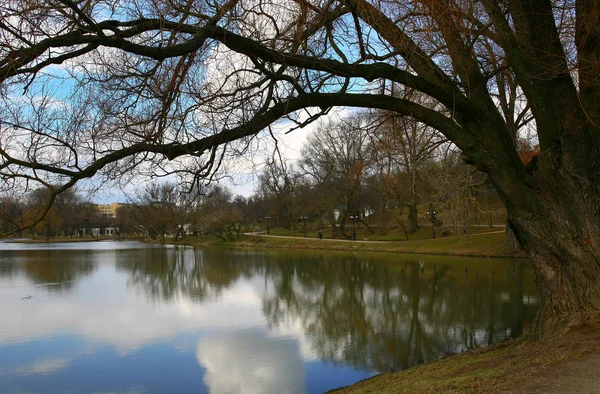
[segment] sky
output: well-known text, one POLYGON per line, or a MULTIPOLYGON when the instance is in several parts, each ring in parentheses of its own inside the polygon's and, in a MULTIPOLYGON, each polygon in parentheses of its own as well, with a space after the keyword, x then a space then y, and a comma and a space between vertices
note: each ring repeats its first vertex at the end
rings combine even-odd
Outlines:
MULTIPOLYGON (((293 125, 281 125, 274 129, 274 134, 278 141, 278 144, 282 157, 290 162, 294 162, 300 158, 302 147, 310 136, 318 128, 320 123, 346 116, 351 110, 347 108, 334 108, 326 115, 302 128, 286 133, 293 125)), ((261 155, 241 162, 237 169, 227 174, 231 177, 221 180, 219 184, 226 186, 236 195, 247 197, 253 194, 258 184, 258 178, 262 165, 270 156, 273 152, 273 145, 270 141, 262 145, 268 145, 267 149, 261 150, 261 155)), ((123 190, 117 187, 102 187, 90 197, 94 203, 126 202, 129 195, 133 195, 137 186, 130 184, 123 190)), ((80 189, 88 188, 84 182, 80 189)))

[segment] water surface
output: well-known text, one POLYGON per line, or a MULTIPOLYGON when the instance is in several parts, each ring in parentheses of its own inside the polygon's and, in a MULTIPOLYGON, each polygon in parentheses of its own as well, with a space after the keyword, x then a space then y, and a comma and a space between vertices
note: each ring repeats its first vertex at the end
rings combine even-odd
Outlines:
POLYGON ((395 371, 519 335, 535 314, 537 298, 529 266, 524 261, 423 257, 380 254, 239 251, 151 245, 135 242, 95 242, 50 244, 0 244, 0 393, 79 393, 83 392, 162 393, 319 393, 384 372, 395 371))

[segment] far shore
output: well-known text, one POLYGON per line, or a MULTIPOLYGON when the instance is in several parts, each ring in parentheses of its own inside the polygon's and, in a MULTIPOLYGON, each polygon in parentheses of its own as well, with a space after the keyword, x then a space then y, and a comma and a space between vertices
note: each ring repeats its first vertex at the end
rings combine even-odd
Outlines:
POLYGON ((379 253, 418 254, 427 255, 477 257, 488 258, 528 258, 524 252, 510 251, 504 247, 505 236, 503 232, 481 234, 466 236, 443 237, 435 239, 404 241, 355 241, 294 237, 260 235, 252 233, 246 234, 234 241, 224 241, 212 236, 205 236, 200 238, 192 237, 185 238, 175 241, 171 238, 166 238, 165 241, 144 239, 140 237, 65 237, 26 239, 25 238, 4 240, 4 242, 25 243, 60 243, 135 240, 151 243, 161 243, 205 247, 210 246, 221 247, 269 249, 322 250, 379 253))
POLYGON ((10 243, 63 243, 86 242, 109 241, 136 240, 142 240, 142 237, 84 237, 74 236, 72 237, 52 237, 48 239, 46 238, 8 238, 0 240, 1 242, 10 243))
POLYGON ((289 249, 328 250, 361 252, 378 252, 408 254, 418 254, 448 256, 483 257, 488 258, 528 258, 524 253, 507 250, 504 246, 505 233, 491 233, 474 236, 456 237, 446 237, 433 240, 400 241, 378 242, 334 240, 320 240, 313 238, 285 237, 273 237, 262 235, 248 235, 243 239, 230 243, 232 246, 271 249, 289 249))

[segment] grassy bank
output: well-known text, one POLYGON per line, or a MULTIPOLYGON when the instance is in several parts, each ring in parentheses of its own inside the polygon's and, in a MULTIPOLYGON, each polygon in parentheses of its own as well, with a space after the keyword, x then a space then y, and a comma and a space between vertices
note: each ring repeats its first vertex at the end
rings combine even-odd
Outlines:
POLYGON ((568 389, 558 392, 596 392, 600 379, 595 363, 588 362, 590 357, 598 357, 600 353, 600 329, 583 328, 567 333, 535 342, 528 342, 526 335, 519 339, 505 342, 469 353, 464 353, 395 373, 382 374, 347 387, 332 391, 338 393, 432 393, 441 392, 466 393, 499 392, 527 393, 532 392, 552 392, 558 385, 568 389), (594 389, 589 391, 578 388, 584 378, 593 380, 582 382, 589 385, 594 389), (575 364, 579 372, 573 377, 568 374, 575 364), (568 382, 572 378, 577 381, 568 382))
MULTIPOLYGON (((475 235, 429 239, 405 241, 358 241, 336 240, 329 239, 319 240, 315 237, 302 238, 298 237, 270 236, 263 235, 257 236, 243 236, 236 241, 226 242, 212 236, 192 237, 175 242, 171 239, 167 239, 164 243, 202 247, 206 246, 229 247, 245 247, 271 249, 293 249, 368 252, 383 252, 392 253, 482 257, 526 257, 521 253, 517 253, 504 249, 504 243, 505 237, 504 233, 476 234, 475 235)), ((114 237, 60 237, 47 240, 45 238, 5 240, 9 242, 28 243, 55 243, 88 242, 115 240, 141 240, 140 238, 114 237)), ((150 243, 163 243, 157 240, 143 240, 150 243)))
POLYGON ((462 256, 485 257, 525 257, 521 254, 504 249, 505 233, 493 233, 472 236, 439 238, 435 240, 430 239, 426 240, 386 242, 355 242, 338 240, 320 240, 313 238, 302 238, 255 236, 249 236, 230 244, 236 246, 247 247, 300 249, 329 250, 367 252, 409 253, 462 256))
MULTIPOLYGON (((348 225, 345 232, 349 235, 355 232, 357 240, 372 241, 401 241, 432 240, 432 229, 430 224, 422 224, 415 233, 405 233, 400 226, 393 227, 383 231, 375 225, 370 232, 365 226, 361 225, 354 227, 348 225)), ((304 237, 304 231, 302 227, 287 229, 278 227, 270 229, 270 235, 293 237, 304 237)), ((467 232, 470 235, 494 232, 504 231, 504 226, 496 225, 495 227, 479 226, 475 226, 469 227, 467 232)), ((436 227, 436 236, 439 238, 445 238, 456 235, 463 235, 463 227, 454 227, 452 232, 436 227)), ((338 232, 334 234, 331 227, 324 227, 321 231, 325 239, 338 239, 344 241, 348 240, 347 236, 344 236, 338 232)), ((308 228, 306 231, 307 238, 317 238, 318 228, 308 228)), ((266 232, 262 227, 263 236, 266 232)), ((258 230, 254 229, 255 233, 258 230)))

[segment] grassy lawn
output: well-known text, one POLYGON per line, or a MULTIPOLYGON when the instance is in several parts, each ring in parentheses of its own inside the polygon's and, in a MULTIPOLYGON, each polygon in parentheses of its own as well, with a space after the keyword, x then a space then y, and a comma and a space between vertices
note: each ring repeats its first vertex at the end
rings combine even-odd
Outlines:
MULTIPOLYGON (((405 234, 401 227, 396 226, 382 231, 376 226, 372 226, 373 231, 372 233, 363 225, 357 226, 355 230, 357 235, 357 240, 388 241, 406 241, 408 236, 408 241, 417 240, 425 240, 432 239, 432 229, 430 224, 423 224, 417 232, 405 234)), ((304 232, 302 228, 297 229, 271 228, 268 234, 279 236, 304 237, 304 232)), ((480 227, 469 227, 467 233, 470 235, 491 232, 503 231, 505 227, 491 227, 484 226, 480 227)), ((348 240, 340 234, 333 236, 331 227, 328 226, 322 230, 324 238, 329 239, 336 238, 334 239, 348 240)), ((319 228, 307 228, 306 233, 306 238, 317 238, 319 228)), ((444 231, 444 229, 436 228, 436 238, 443 238, 455 235, 444 231)), ((352 234, 352 227, 350 226, 345 228, 348 234, 352 234)), ((261 234, 266 236, 266 230, 261 228, 261 234)))
MULTIPOLYGON (((316 240, 316 231, 314 234, 307 232, 307 239, 249 236, 231 244, 246 247, 301 249, 334 250, 365 252, 378 252, 411 253, 445 255, 473 256, 490 257, 518 257, 522 255, 505 250, 504 245, 505 236, 503 232, 499 233, 469 236, 437 238, 435 241, 429 238, 421 240, 390 242, 353 242, 345 240, 329 240, 326 234, 324 240, 316 240)), ((270 234, 277 235, 277 231, 270 234)))
MULTIPOLYGON (((256 236, 245 236, 234 242, 224 242, 216 237, 210 236, 182 238, 176 242, 169 238, 165 242, 186 245, 206 246, 210 245, 289 249, 328 250, 363 252, 382 252, 469 256, 492 257, 518 257, 522 256, 504 249, 504 233, 498 233, 462 236, 438 236, 435 240, 431 239, 431 228, 420 228, 417 233, 411 234, 407 243, 403 234, 397 232, 380 235, 357 231, 357 240, 372 241, 377 242, 352 242, 345 239, 332 240, 330 232, 324 231, 324 240, 317 240, 317 230, 307 231, 307 238, 283 238, 256 236)), ((128 238, 94 237, 61 237, 48 240, 42 239, 23 239, 16 242, 33 243, 58 242, 84 242, 123 239, 128 238)), ((303 237, 303 233, 276 228, 269 232, 273 235, 289 237, 303 237)), ((490 231, 486 227, 475 228, 481 232, 490 231)), ((501 228, 493 228, 495 232, 501 228)), ((161 241, 146 241, 159 243, 161 241)))

